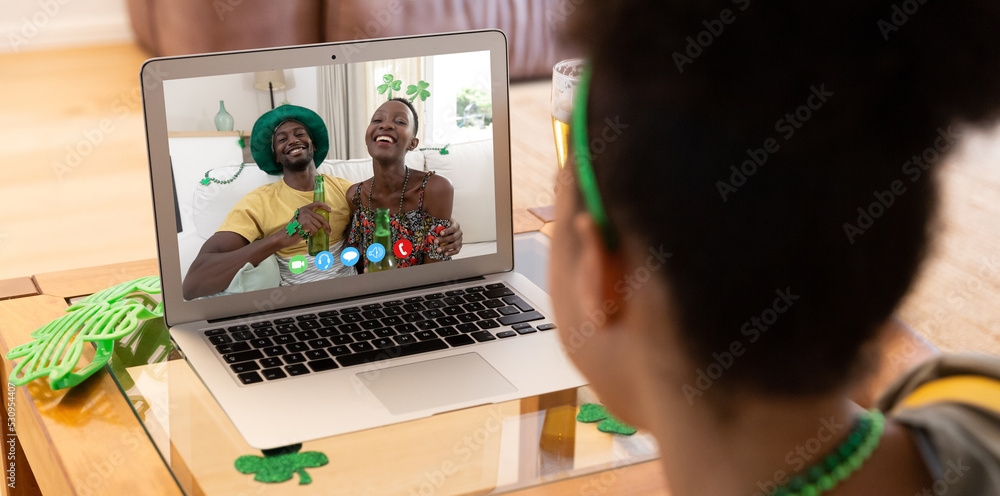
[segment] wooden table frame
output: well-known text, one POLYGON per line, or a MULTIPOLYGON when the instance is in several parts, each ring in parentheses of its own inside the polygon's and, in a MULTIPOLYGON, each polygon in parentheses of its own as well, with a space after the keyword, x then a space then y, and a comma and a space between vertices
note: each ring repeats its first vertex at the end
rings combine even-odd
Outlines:
MULTIPOLYGON (((47 494, 85 495, 90 494, 182 494, 171 473, 109 373, 103 370, 80 385, 68 390, 52 392, 40 381, 15 389, 15 417, 18 436, 16 487, 10 494, 32 494, 35 490, 47 494)), ((68 299, 90 294, 105 288, 140 277, 159 274, 156 259, 42 274, 29 279, 37 293, 0 302, 0 351, 5 353, 15 345, 27 342, 31 331, 64 313, 68 299)), ((657 462, 646 462, 600 473, 563 480, 513 493, 520 495, 574 495, 592 489, 604 494, 636 494, 667 495, 657 462)), ((543 222, 523 209, 513 214, 517 233, 535 231, 543 228, 543 222)), ((4 360, 3 378, 10 374, 12 363, 4 360)))

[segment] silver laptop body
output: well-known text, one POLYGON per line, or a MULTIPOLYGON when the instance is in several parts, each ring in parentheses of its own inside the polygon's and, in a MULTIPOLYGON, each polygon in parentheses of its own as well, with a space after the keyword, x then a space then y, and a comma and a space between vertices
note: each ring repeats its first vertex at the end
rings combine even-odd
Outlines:
MULTIPOLYGON (((570 363, 551 325, 552 317, 548 294, 513 269, 507 55, 505 37, 500 31, 471 32, 151 59, 141 67, 142 89, 166 321, 171 337, 246 441, 255 448, 266 449, 419 418, 468 407, 516 399, 584 385, 585 381, 570 363), (237 75, 249 88, 253 73, 277 70, 299 75, 299 90, 313 84, 300 76, 309 69, 345 65, 355 74, 364 67, 382 67, 383 61, 411 61, 439 76, 429 89, 448 87, 439 70, 455 53, 481 61, 489 70, 484 90, 492 101, 492 126, 476 122, 480 132, 492 133, 495 248, 449 261, 222 296, 185 300, 180 289, 186 267, 180 250, 192 227, 178 222, 195 214, 177 207, 175 195, 191 193, 173 182, 183 175, 169 138, 177 134, 177 113, 200 97, 208 108, 220 97, 189 90, 214 77, 237 75), (347 308, 372 308, 435 294, 494 291, 501 285, 543 316, 518 327, 507 325, 487 329, 496 339, 406 356, 394 355, 393 347, 385 347, 386 359, 347 366, 332 356, 336 368, 244 385, 209 334, 223 328, 258 330, 263 324, 308 314, 334 313, 347 308)), ((351 91, 346 98, 357 98, 371 87, 351 91)), ((464 225, 463 212, 456 209, 452 216, 464 225)), ((270 108, 259 108, 251 121, 270 108)), ((203 112, 211 118, 218 106, 203 112)), ((400 95, 413 81, 404 81, 400 95)))

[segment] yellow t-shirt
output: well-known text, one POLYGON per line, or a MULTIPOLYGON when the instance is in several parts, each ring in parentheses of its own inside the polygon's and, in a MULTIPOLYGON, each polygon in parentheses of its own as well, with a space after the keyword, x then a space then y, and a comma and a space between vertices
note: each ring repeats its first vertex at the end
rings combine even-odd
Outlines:
MULTIPOLYGON (((313 202, 313 193, 295 190, 286 184, 283 179, 276 182, 256 188, 241 199, 229 213, 217 231, 225 231, 237 233, 250 242, 263 238, 279 230, 284 230, 293 216, 296 209, 313 202)), ((332 229, 330 244, 334 245, 341 239, 350 220, 350 210, 346 198, 346 191, 353 184, 345 179, 323 175, 326 201, 331 210, 329 222, 332 229)), ((277 255, 285 258, 308 253, 307 242, 304 240, 297 244, 278 251, 277 255)))

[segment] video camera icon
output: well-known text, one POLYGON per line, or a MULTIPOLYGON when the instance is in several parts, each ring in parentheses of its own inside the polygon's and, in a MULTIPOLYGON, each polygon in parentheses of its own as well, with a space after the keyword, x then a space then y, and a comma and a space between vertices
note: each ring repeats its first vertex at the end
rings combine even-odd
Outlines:
POLYGON ((302 255, 293 256, 289 262, 289 270, 294 274, 300 274, 306 271, 308 265, 308 261, 306 257, 302 255))

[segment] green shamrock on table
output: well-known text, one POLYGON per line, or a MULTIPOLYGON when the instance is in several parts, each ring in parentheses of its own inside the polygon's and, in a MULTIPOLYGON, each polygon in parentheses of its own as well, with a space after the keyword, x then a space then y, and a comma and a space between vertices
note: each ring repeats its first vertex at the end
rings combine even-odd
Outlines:
POLYGON ((326 465, 329 461, 324 453, 314 451, 304 452, 297 452, 301 448, 301 444, 276 450, 265 450, 264 457, 253 455, 240 456, 234 463, 236 469, 240 472, 246 474, 255 473, 254 481, 263 482, 283 482, 291 479, 296 472, 299 476, 299 485, 311 484, 312 478, 304 469, 308 468, 314 468, 326 465))
POLYGON ((379 94, 385 94, 388 89, 388 99, 391 100, 393 91, 401 91, 402 80, 395 80, 395 77, 391 74, 385 74, 383 77, 384 84, 377 86, 377 90, 379 94))
POLYGON ((601 405, 590 403, 586 403, 580 406, 580 410, 577 416, 577 420, 581 422, 588 423, 600 422, 597 427, 599 431, 609 433, 630 436, 638 432, 635 428, 623 423, 619 420, 608 413, 606 409, 601 405))

